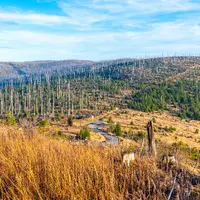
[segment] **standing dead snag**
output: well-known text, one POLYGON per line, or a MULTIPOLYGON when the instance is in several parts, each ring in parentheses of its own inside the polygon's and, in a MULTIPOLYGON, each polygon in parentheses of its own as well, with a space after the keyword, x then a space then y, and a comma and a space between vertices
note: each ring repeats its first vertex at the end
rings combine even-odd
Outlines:
POLYGON ((153 127, 153 121, 149 121, 147 125, 148 140, 148 149, 149 153, 156 155, 157 154, 155 144, 154 132, 153 127))

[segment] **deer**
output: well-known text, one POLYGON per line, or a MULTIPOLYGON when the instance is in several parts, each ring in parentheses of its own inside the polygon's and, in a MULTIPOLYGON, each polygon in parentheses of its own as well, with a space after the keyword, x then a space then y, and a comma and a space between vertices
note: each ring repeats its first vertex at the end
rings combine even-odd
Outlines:
POLYGON ((162 158, 162 163, 163 163, 165 168, 167 171, 171 169, 175 164, 176 166, 177 161, 175 157, 176 156, 174 156, 170 154, 168 155, 163 155, 162 158))
POLYGON ((175 164, 176 162, 175 156, 171 155, 163 155, 162 157, 162 161, 165 163, 175 164))
POLYGON ((132 163, 135 159, 135 156, 133 152, 131 153, 124 153, 123 156, 123 163, 128 165, 129 166, 131 161, 132 163))

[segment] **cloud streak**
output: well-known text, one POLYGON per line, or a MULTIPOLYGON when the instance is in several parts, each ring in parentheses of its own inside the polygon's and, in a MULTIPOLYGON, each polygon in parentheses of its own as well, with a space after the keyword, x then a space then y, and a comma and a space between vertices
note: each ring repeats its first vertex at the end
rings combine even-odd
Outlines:
POLYGON ((10 21, 20 24, 26 24, 43 25, 49 25, 47 26, 57 25, 72 24, 77 25, 77 23, 72 19, 68 17, 63 16, 51 15, 40 14, 32 13, 16 13, 0 12, 0 21, 7 22, 12 22, 10 21))

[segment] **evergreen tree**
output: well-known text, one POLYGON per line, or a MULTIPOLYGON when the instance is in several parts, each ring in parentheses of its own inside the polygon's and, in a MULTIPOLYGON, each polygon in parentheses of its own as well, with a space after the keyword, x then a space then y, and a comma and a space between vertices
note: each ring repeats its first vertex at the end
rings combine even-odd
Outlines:
POLYGON ((119 124, 120 123, 116 124, 115 132, 116 136, 122 137, 121 125, 119 124))

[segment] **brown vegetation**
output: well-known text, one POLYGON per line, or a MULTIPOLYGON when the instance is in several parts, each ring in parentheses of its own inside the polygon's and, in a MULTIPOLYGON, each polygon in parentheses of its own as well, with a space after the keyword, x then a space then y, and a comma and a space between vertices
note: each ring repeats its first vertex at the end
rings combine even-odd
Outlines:
POLYGON ((182 197, 185 198, 188 194, 191 199, 198 199, 198 191, 192 190, 190 178, 184 171, 174 167, 171 171, 167 172, 162 170, 158 166, 159 161, 151 157, 136 157, 136 161, 129 166, 124 166, 122 162, 121 151, 120 147, 112 148, 101 148, 96 146, 74 145, 64 141, 63 142, 40 135, 36 135, 32 137, 25 137, 23 133, 12 131, 8 133, 1 133, 0 138, 0 198, 5 199, 86 199, 109 199, 166 199, 169 194, 176 171, 179 172, 173 196, 178 198, 182 197))

